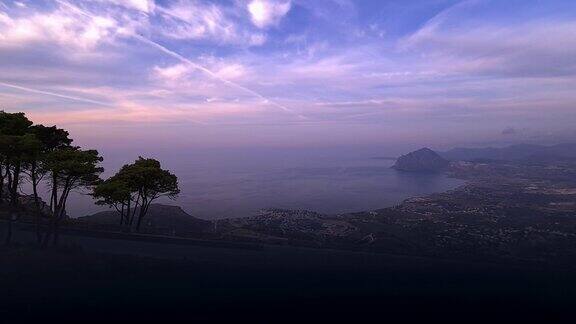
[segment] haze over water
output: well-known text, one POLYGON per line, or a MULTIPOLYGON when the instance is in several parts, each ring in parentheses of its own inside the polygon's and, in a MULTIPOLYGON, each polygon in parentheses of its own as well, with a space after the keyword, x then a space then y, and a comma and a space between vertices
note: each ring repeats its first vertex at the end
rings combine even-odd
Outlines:
MULTIPOLYGON (((157 150, 146 155, 160 158, 164 166, 172 170, 178 175, 182 192, 177 201, 161 201, 165 203, 178 205, 192 215, 203 218, 212 219, 252 215, 262 208, 306 209, 326 213, 340 213, 370 210, 392 206, 409 197, 418 196, 449 190, 464 182, 438 174, 413 174, 398 172, 390 168, 394 161, 389 159, 376 158, 389 156, 379 149, 339 148, 326 148, 284 149, 225 149, 178 151, 157 150)), ((100 210, 89 197, 73 200, 68 212, 73 217, 85 215, 100 210)), ((115 172, 122 164, 138 157, 124 151, 105 154, 107 172, 115 172)))

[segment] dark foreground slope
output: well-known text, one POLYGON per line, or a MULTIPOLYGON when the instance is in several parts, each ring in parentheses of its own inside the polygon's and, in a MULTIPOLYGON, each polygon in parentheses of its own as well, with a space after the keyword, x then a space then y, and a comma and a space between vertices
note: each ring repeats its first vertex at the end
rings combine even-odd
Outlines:
POLYGON ((252 322, 338 322, 431 320, 438 319, 448 322, 543 320, 548 322, 568 318, 576 300, 576 275, 567 268, 551 268, 532 266, 510 266, 391 255, 264 245, 215 247, 166 241, 161 242, 81 236, 69 234, 63 236, 64 250, 40 250, 24 246, 0 249, 0 257, 3 265, 0 269, 0 321, 12 322, 37 319, 46 322, 149 322, 181 320, 252 322))
MULTIPOLYGON (((21 247, 0 248, 0 322, 35 319, 45 322, 164 322, 169 320, 247 322, 373 322, 419 320, 425 322, 549 322, 572 321, 576 302, 576 221, 576 165, 561 161, 553 164, 495 163, 452 163, 450 172, 471 182, 457 190, 408 200, 393 208, 345 215, 325 215, 304 211, 269 210, 250 218, 221 221, 213 229, 213 240, 177 237, 169 230, 168 235, 130 234, 69 222, 63 227, 62 244, 65 250, 38 250, 31 247, 34 240, 31 224, 16 224, 15 242, 21 247)), ((6 230, 0 222, 0 238, 6 230)))

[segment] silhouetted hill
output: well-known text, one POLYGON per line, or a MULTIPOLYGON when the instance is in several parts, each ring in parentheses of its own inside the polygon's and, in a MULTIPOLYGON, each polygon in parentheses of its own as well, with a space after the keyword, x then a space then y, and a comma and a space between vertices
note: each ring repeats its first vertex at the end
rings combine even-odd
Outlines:
MULTIPOLYGON (((158 229, 166 229, 170 232, 178 233, 195 232, 202 232, 211 227, 211 222, 193 217, 177 206, 158 204, 152 204, 149 208, 148 212, 143 221, 143 226, 158 229)), ((105 225, 119 224, 119 214, 115 211, 105 211, 91 215, 78 218, 79 221, 105 225)))
POLYGON ((426 148, 423 148, 416 151, 409 153, 398 158, 393 168, 402 171, 410 171, 423 172, 440 171, 449 166, 449 162, 443 158, 438 154, 430 149, 426 148))
POLYGON ((486 148, 457 148, 444 152, 439 154, 446 159, 453 161, 466 161, 489 160, 516 161, 520 160, 536 162, 554 160, 571 160, 576 159, 576 143, 566 143, 550 146, 527 144, 522 144, 499 148, 488 147, 486 148))

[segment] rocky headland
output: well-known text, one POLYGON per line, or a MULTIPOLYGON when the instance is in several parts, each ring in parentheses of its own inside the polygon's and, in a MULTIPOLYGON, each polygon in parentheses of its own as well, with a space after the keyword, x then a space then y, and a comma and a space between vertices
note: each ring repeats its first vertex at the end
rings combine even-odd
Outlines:
POLYGON ((393 167, 395 169, 400 171, 415 172, 439 172, 447 169, 449 165, 449 161, 440 156, 439 154, 428 148, 423 148, 399 157, 393 167))

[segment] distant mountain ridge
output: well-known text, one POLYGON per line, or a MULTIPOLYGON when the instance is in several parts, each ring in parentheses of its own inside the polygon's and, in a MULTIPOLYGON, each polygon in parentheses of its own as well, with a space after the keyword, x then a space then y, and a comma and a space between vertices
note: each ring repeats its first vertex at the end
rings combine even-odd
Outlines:
POLYGON ((445 152, 438 152, 442 157, 451 161, 464 161, 487 160, 498 160, 507 161, 518 160, 539 162, 552 159, 569 160, 576 159, 576 143, 563 143, 549 146, 530 144, 521 144, 498 148, 491 147, 483 148, 455 148, 445 152))

